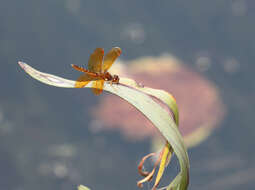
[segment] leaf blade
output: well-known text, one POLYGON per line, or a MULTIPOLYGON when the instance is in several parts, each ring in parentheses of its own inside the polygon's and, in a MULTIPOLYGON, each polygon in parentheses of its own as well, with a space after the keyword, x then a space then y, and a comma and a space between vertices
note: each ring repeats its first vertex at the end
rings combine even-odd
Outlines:
MULTIPOLYGON (((174 179, 167 188, 172 190, 186 190, 188 186, 189 182, 189 160, 186 148, 181 135, 176 124, 178 124, 179 120, 178 109, 175 101, 167 92, 160 90, 140 87, 133 79, 120 78, 120 84, 111 84, 105 81, 104 90, 114 94, 127 101, 131 104, 137 109, 154 124, 164 137, 170 144, 174 151, 179 161, 180 167, 180 172, 174 179), (169 115, 169 113, 150 97, 152 95, 156 97, 168 105, 173 110, 176 122, 169 115)), ((43 83, 53 86, 65 88, 75 88, 75 81, 70 80, 46 73, 41 72, 22 62, 19 62, 19 64, 30 76, 43 83)), ((91 88, 91 82, 83 88, 91 88)))

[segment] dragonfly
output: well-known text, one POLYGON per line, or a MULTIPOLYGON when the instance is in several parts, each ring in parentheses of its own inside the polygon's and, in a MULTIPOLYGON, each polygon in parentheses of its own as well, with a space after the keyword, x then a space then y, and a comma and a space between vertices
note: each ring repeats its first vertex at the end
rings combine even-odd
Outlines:
POLYGON ((76 81, 75 86, 77 88, 82 88, 86 86, 89 82, 92 82, 92 91, 95 95, 99 95, 103 92, 104 82, 106 81, 117 84, 119 83, 119 79, 118 75, 111 75, 108 71, 114 62, 120 55, 122 51, 119 47, 113 47, 104 57, 104 49, 102 48, 96 48, 92 54, 90 56, 88 63, 88 69, 72 64, 71 65, 74 69, 78 71, 83 72, 76 81))

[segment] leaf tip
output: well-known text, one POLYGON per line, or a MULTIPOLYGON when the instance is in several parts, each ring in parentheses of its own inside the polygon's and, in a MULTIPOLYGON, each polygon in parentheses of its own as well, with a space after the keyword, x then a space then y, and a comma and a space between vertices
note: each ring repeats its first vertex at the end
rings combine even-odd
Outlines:
POLYGON ((79 185, 78 188, 78 190, 91 190, 87 187, 82 185, 79 185))
POLYGON ((18 61, 19 66, 23 69, 25 69, 25 65, 26 65, 24 62, 20 61, 18 61))

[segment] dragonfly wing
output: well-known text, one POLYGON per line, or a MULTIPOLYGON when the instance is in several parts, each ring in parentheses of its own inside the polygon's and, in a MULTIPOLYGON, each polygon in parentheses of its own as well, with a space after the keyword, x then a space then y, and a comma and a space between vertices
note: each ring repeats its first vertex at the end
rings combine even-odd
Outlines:
POLYGON ((93 82, 92 86, 92 90, 95 95, 98 95, 102 93, 104 85, 104 80, 97 80, 93 82))
POLYGON ((104 54, 104 52, 103 48, 96 48, 92 54, 90 56, 88 63, 88 70, 92 72, 99 73, 101 73, 102 65, 103 58, 104 54))
POLYGON ((82 88, 87 85, 90 81, 91 81, 96 79, 90 75, 86 73, 84 73, 81 75, 80 76, 76 81, 75 86, 75 88, 82 88))
POLYGON ((121 53, 121 49, 119 47, 115 47, 113 48, 105 55, 104 60, 102 71, 103 73, 107 71, 112 65, 117 58, 118 57, 119 57, 121 53))

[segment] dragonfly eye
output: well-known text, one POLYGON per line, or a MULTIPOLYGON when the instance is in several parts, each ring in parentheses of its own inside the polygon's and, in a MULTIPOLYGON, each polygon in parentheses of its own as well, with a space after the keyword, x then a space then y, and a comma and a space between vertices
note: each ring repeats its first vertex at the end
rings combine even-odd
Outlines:
POLYGON ((119 81, 119 79, 118 75, 114 75, 112 81, 116 83, 120 82, 119 81))

